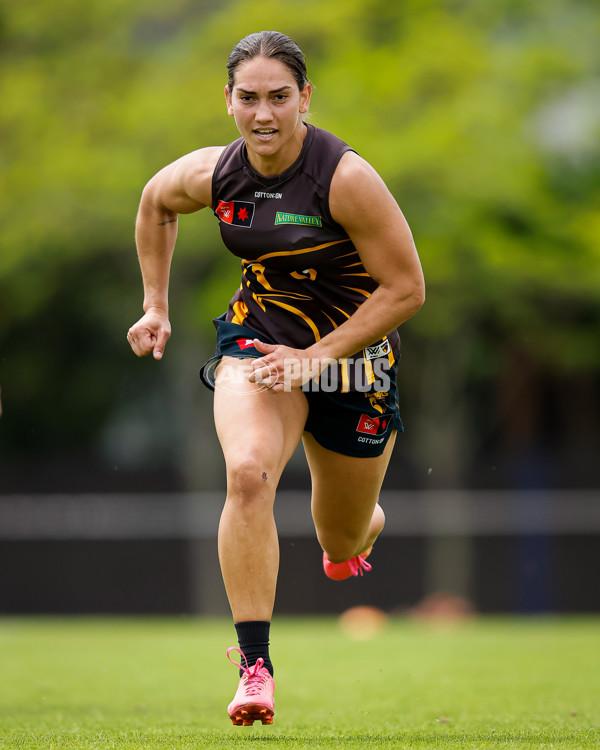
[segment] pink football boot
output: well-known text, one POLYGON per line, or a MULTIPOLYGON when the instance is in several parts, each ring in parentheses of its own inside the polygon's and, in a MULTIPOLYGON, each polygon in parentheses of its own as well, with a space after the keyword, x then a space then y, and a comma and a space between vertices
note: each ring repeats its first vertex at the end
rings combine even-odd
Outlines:
POLYGON ((325 573, 328 577, 334 580, 344 580, 352 576, 364 575, 364 572, 369 572, 373 567, 365 560, 372 551, 372 545, 369 549, 359 555, 340 563, 332 563, 327 557, 326 553, 323 551, 323 565, 325 573))
POLYGON ((274 712, 274 681, 268 670, 263 666, 265 661, 261 658, 249 669, 246 657, 238 647, 230 647, 227 651, 227 657, 233 664, 243 670, 236 693, 233 700, 229 705, 227 710, 232 723, 237 726, 252 726, 255 720, 259 720, 264 724, 272 724, 274 712), (245 663, 245 667, 235 662, 230 656, 231 651, 237 651, 245 663))

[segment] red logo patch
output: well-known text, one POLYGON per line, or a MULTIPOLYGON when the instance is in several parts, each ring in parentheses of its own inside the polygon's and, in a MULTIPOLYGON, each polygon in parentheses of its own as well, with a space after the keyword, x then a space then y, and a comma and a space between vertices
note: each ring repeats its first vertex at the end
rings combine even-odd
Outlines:
POLYGON ((253 346, 253 339, 237 339, 236 342, 242 350, 246 349, 253 346))
POLYGON ((387 424, 387 419, 380 417, 371 417, 365 414, 361 414, 361 416, 356 431, 365 434, 376 435, 384 432, 387 424))
POLYGON ((231 224, 233 219, 234 213, 234 206, 233 201, 228 202, 220 201, 216 209, 215 213, 223 222, 231 224))
POLYGON ((215 215, 223 222, 232 225, 243 227, 250 227, 252 223, 255 206, 254 202, 240 201, 220 201, 215 211, 215 215))

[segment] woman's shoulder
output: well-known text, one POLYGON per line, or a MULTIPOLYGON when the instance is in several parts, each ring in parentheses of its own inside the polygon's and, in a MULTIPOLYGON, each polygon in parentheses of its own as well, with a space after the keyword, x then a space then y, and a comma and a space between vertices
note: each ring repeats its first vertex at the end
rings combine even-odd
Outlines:
POLYGON ((346 153, 355 153, 353 148, 344 141, 329 131, 307 123, 308 131, 309 145, 303 167, 304 171, 309 174, 314 181, 328 188, 340 161, 346 153))
POLYGON ((213 171, 229 146, 208 146, 196 150, 182 157, 180 161, 183 167, 191 171, 197 171, 205 174, 213 171))
POLYGON ((385 206, 389 207, 397 205, 382 177, 372 165, 363 158, 354 152, 348 152, 342 156, 332 178, 330 194, 330 210, 334 220, 346 228, 353 225, 356 221, 363 222, 367 214, 372 217, 379 216, 379 209, 385 206))
POLYGON ((183 156, 170 164, 159 172, 150 183, 173 194, 184 195, 203 205, 210 205, 211 199, 213 173, 226 147, 222 146, 210 146, 198 149, 183 156))
POLYGON ((311 148, 324 149, 337 153, 343 153, 347 151, 355 151, 351 145, 330 131, 307 122, 306 124, 312 139, 311 148))
POLYGON ((220 154, 214 166, 214 179, 218 180, 236 171, 243 169, 244 166, 243 149, 245 142, 244 138, 240 137, 221 148, 220 154))

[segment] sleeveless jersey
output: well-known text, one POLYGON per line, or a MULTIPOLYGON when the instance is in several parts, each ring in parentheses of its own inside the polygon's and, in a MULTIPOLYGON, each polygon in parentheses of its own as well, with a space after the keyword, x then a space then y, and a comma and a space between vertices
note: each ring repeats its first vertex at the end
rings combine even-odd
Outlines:
MULTIPOLYGON (((221 236, 227 248, 241 259, 242 282, 230 303, 225 321, 244 325, 276 343, 304 349, 319 340, 347 320, 378 286, 363 266, 358 253, 344 229, 332 219, 329 209, 329 194, 332 177, 342 155, 353 149, 334 135, 307 123, 307 133, 298 159, 284 173, 267 178, 254 170, 247 158, 244 138, 239 138, 226 147, 215 168, 212 182, 213 210, 220 222, 221 236)), ((367 359, 368 350, 379 357, 385 354, 391 366, 398 356, 399 334, 395 330, 357 355, 367 359)))

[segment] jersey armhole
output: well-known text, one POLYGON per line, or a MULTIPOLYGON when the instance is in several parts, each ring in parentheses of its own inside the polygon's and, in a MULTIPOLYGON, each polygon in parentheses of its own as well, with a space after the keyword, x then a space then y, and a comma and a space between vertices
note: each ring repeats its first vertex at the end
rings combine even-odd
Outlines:
POLYGON ((329 181, 326 195, 326 199, 324 203, 324 207, 326 211, 328 221, 332 223, 335 226, 341 228, 343 232, 347 234, 345 229, 337 222, 332 217, 330 209, 330 196, 331 184, 336 170, 342 157, 348 152, 357 153, 352 147, 348 146, 342 150, 341 150, 334 162, 329 181))
POLYGON ((229 144, 223 151, 219 157, 212 174, 211 183, 211 206, 213 213, 216 208, 216 201, 217 189, 218 177, 222 163, 224 160, 231 144, 229 144))
POLYGON ((216 211, 218 186, 222 179, 222 168, 227 159, 229 159, 235 152, 242 138, 239 138, 228 144, 223 150, 214 168, 211 183, 211 195, 212 207, 213 212, 216 211))

